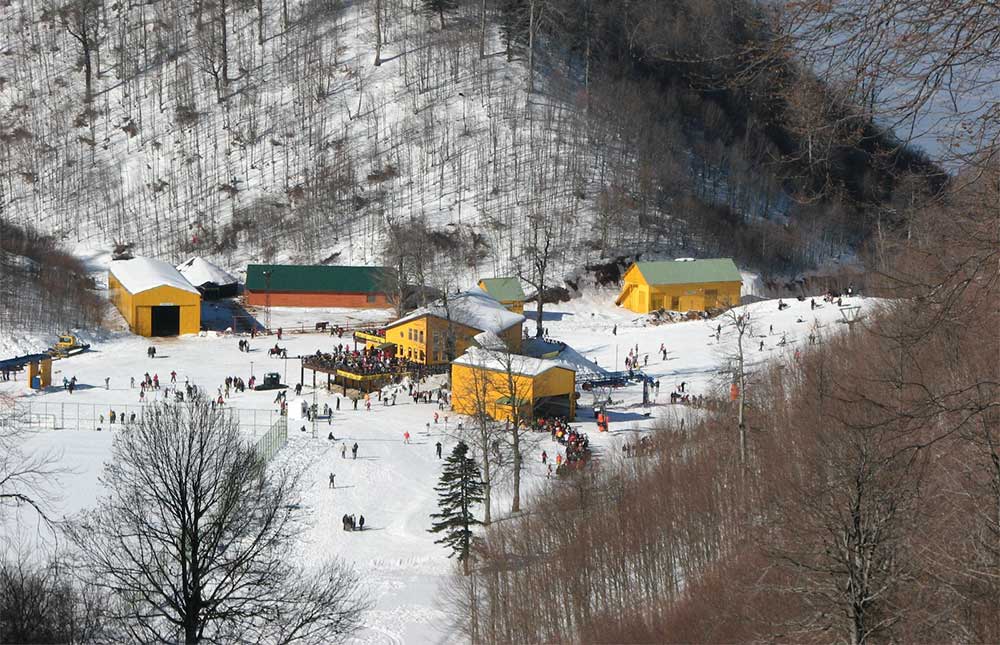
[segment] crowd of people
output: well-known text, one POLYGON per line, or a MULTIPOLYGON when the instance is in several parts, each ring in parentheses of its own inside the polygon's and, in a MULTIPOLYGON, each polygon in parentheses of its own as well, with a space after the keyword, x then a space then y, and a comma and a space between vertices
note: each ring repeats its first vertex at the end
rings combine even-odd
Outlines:
POLYGON ((362 375, 393 374, 401 372, 410 367, 409 361, 395 356, 393 352, 387 352, 370 346, 357 351, 342 343, 336 346, 331 352, 325 353, 319 350, 313 355, 306 359, 305 366, 310 369, 314 368, 329 372, 340 370, 362 375))
MULTIPOLYGON (((580 466, 585 462, 590 453, 588 436, 584 433, 571 427, 565 418, 556 417, 538 418, 535 422, 535 430, 542 432, 548 432, 553 440, 565 447, 565 459, 562 459, 562 455, 557 455, 557 474, 564 465, 580 466)), ((543 462, 547 462, 547 456, 543 456, 543 462)))

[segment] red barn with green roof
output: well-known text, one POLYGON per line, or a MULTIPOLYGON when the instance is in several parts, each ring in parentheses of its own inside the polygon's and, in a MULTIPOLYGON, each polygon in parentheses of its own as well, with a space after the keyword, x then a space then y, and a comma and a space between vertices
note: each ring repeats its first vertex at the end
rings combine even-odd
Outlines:
POLYGON ((255 306, 324 307, 367 308, 390 308, 386 293, 391 270, 383 267, 304 265, 274 265, 250 264, 247 269, 245 292, 247 304, 255 306))

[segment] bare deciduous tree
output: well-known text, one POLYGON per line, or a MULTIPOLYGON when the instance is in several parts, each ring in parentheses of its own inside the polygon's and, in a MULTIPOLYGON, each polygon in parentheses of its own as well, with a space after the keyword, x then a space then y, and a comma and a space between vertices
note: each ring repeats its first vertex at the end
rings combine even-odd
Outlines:
POLYGON ((458 433, 458 438, 473 447, 481 465, 481 477, 483 484, 484 525, 489 525, 492 521, 492 496, 493 488, 499 474, 499 468, 494 459, 495 447, 503 438, 503 424, 496 421, 491 416, 495 403, 496 395, 489 373, 482 369, 471 369, 468 379, 453 385, 456 389, 451 395, 471 402, 473 406, 472 415, 473 423, 458 433))
POLYGON ((560 245, 557 236, 556 215, 538 212, 529 218, 530 222, 529 240, 523 248, 529 264, 529 270, 518 270, 518 277, 536 289, 536 325, 535 336, 541 339, 544 335, 543 314, 544 302, 550 263, 555 259, 560 249, 560 245))
POLYGON ((382 6, 382 0, 375 0, 374 8, 376 43, 376 47, 374 65, 377 67, 381 65, 381 54, 383 34, 382 25, 382 15, 383 11, 382 6))
POLYGON ((94 58, 103 38, 101 19, 101 14, 103 10, 103 0, 73 0, 59 9, 59 15, 64 28, 80 46, 85 76, 85 100, 88 104, 92 101, 93 93, 94 58))
POLYGON ((729 309, 720 316, 717 327, 720 344, 722 334, 731 335, 735 338, 735 344, 723 357, 728 368, 724 370, 731 385, 737 388, 736 396, 737 414, 737 432, 740 460, 746 466, 748 449, 746 419, 747 401, 747 388, 749 377, 747 362, 747 346, 754 334, 754 328, 747 312, 734 309, 729 309))
POLYGON ((58 476, 67 470, 59 464, 61 454, 54 450, 33 450, 27 446, 31 435, 26 426, 27 419, 23 418, 14 406, 13 401, 4 396, 0 396, 0 516, 9 508, 25 505, 31 507, 45 523, 51 523, 49 506, 57 499, 56 489, 58 476))
POLYGON ((39 558, 38 548, 32 548, 28 554, 15 548, 0 555, 0 637, 4 642, 33 643, 107 642, 113 640, 103 626, 103 616, 107 601, 106 594, 82 583, 74 577, 71 566, 58 557, 39 558))
POLYGON ((777 18, 781 46, 795 53, 824 79, 847 90, 853 104, 867 116, 889 124, 905 142, 933 131, 937 138, 951 142, 940 151, 944 158, 977 165, 987 157, 980 153, 996 152, 1000 135, 1000 116, 994 106, 1000 80, 995 71, 1000 65, 1000 32, 996 28, 998 9, 991 0, 842 0, 832 3, 821 0, 785 3, 777 18))
POLYGON ((220 642, 324 643, 353 631, 366 604, 358 595, 358 578, 342 564, 329 562, 309 572, 287 560, 287 548, 300 532, 298 504, 299 473, 269 469, 241 435, 236 423, 205 399, 197 398, 184 404, 152 404, 136 423, 118 432, 102 481, 108 493, 93 510, 85 512, 69 525, 68 535, 79 551, 82 568, 91 584, 108 590, 114 600, 108 616, 130 640, 169 642, 181 637, 185 643, 220 642))

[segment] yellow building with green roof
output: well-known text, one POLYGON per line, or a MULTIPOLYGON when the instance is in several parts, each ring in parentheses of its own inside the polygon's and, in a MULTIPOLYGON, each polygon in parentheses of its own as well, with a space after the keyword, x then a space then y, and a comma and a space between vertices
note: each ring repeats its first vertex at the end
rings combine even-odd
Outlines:
POLYGON ((623 277, 622 290, 615 303, 637 313, 643 314, 662 309, 674 311, 706 311, 714 308, 735 306, 740 303, 742 277, 732 258, 716 259, 662 261, 658 262, 636 262, 628 269, 623 277))

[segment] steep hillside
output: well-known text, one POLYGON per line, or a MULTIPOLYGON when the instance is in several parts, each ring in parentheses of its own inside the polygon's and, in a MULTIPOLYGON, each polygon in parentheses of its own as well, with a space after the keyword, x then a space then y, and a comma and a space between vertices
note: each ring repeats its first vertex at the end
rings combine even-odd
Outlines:
MULTIPOLYGON (((417 0, 284 0, 280 3, 224 0, 163 0, 142 4, 71 0, 55 5, 27 0, 6 0, 0 21, 0 214, 85 247, 108 248, 112 241, 134 243, 136 251, 179 262, 196 252, 237 271, 249 260, 372 264, 386 260, 386 247, 410 246, 443 282, 469 283, 481 275, 530 268, 524 256, 543 246, 552 257, 552 277, 602 258, 628 255, 725 254, 765 274, 798 271, 849 251, 861 241, 850 206, 797 204, 793 196, 806 181, 790 176, 787 156, 798 156, 798 144, 760 118, 770 107, 747 110, 731 95, 697 81, 719 66, 662 62, 675 54, 658 50, 650 10, 685 32, 720 25, 711 42, 681 38, 675 44, 700 55, 742 47, 748 37, 736 17, 724 22, 717 6, 692 18, 690 3, 631 2, 618 13, 610 3, 571 0, 460 2, 438 17, 417 0)), ((871 155, 860 153, 851 172, 884 185, 878 174, 866 174, 871 155)))
POLYGON ((574 106, 543 90, 528 97, 523 63, 506 61, 493 28, 487 29, 487 56, 480 58, 479 29, 472 14, 448 14, 444 30, 410 2, 387 0, 382 3, 383 63, 376 68, 373 2, 289 2, 264 4, 262 21, 253 3, 191 4, 174 0, 142 5, 81 0, 56 13, 31 2, 12 2, 0 15, 0 31, 6 44, 0 62, 0 120, 2 124, 3 210, 8 218, 33 222, 65 239, 103 246, 114 240, 134 242, 138 251, 177 260, 194 251, 217 257, 233 268, 250 258, 367 263, 378 262, 385 224, 423 217, 431 229, 449 234, 437 244, 482 272, 505 271, 519 251, 526 221, 533 212, 558 213, 560 243, 570 249, 587 236, 587 211, 592 209, 592 186, 608 168, 613 146, 592 144, 574 106), (83 23, 92 34, 92 103, 88 104, 83 46, 75 36, 83 23))

